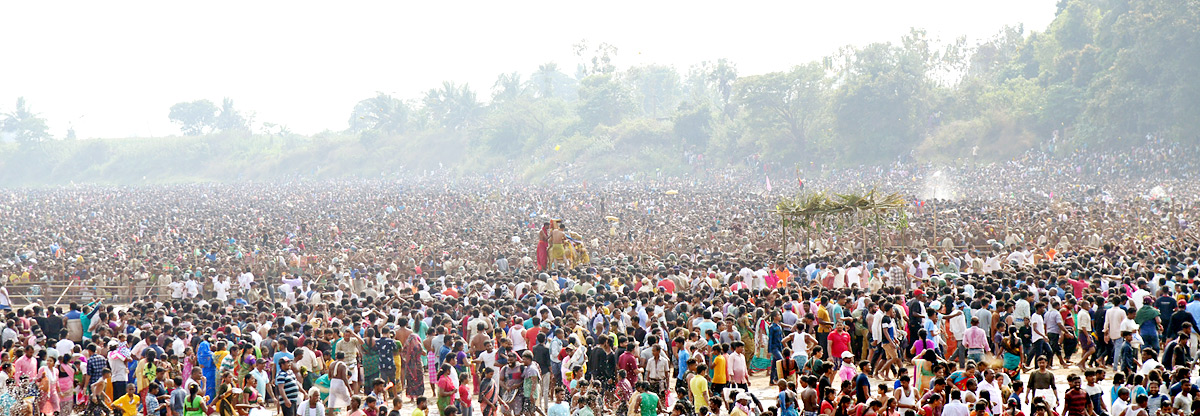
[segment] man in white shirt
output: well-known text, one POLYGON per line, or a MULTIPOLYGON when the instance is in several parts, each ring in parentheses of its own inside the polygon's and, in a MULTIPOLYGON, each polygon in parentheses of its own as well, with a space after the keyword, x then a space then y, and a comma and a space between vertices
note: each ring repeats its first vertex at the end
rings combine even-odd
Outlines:
MULTIPOLYGON (((1128 331, 1137 334, 1139 331, 1140 326, 1136 324, 1135 317, 1135 313, 1136 309, 1129 309, 1126 313, 1126 318, 1121 324, 1120 332, 1124 332, 1128 331)), ((1135 355, 1135 361, 1139 350, 1140 351, 1142 345, 1140 341, 1140 337, 1134 336, 1131 345, 1132 349, 1135 355)))
MULTIPOLYGON (((334 304, 340 304, 345 295, 346 285, 343 284, 338 286, 335 291, 331 293, 333 300, 334 304)), ((309 303, 314 305, 316 304, 312 302, 311 298, 309 303)))
POLYGON ((1125 416, 1126 410, 1130 407, 1130 403, 1128 401, 1130 394, 1129 390, 1123 387, 1118 390, 1117 399, 1112 402, 1112 406, 1110 408, 1111 412, 1109 414, 1113 416, 1125 416))
POLYGON ((747 287, 751 287, 754 274, 753 270, 748 267, 744 265, 743 266, 738 273, 739 277, 747 287))
POLYGON ((966 404, 962 402, 962 394, 960 390, 954 390, 949 393, 950 400, 944 407, 941 414, 943 416, 969 416, 970 413, 969 408, 966 404))
POLYGON ((1142 364, 1137 371, 1136 374, 1144 375, 1148 375, 1149 373, 1157 368, 1162 366, 1156 359, 1156 355, 1153 349, 1147 348, 1141 351, 1142 364))
POLYGON ((216 294, 215 298, 223 302, 228 301, 228 296, 231 285, 227 277, 221 276, 213 276, 213 287, 216 294))
POLYGON ((285 303, 290 306, 296 304, 297 300, 296 297, 296 290, 292 289, 289 285, 284 284, 279 286, 279 289, 282 291, 285 303))
POLYGON ((950 313, 946 314, 939 314, 939 321, 948 319, 948 323, 944 329, 952 334, 955 339, 959 341, 956 349, 947 358, 947 360, 958 362, 960 366, 965 367, 966 361, 966 347, 962 343, 967 328, 965 322, 963 310, 954 305, 945 306, 950 313))
POLYGON ((183 356, 186 350, 187 345, 183 339, 183 332, 178 332, 176 337, 172 339, 171 349, 175 356, 183 356))
POLYGON ((1112 343, 1114 357, 1113 361, 1115 369, 1122 359, 1120 352, 1124 345, 1124 341, 1121 335, 1121 328, 1123 323, 1126 318, 1126 312, 1119 305, 1115 305, 1119 296, 1113 296, 1112 299, 1114 306, 1108 309, 1105 314, 1104 333, 1107 340, 1112 343))
POLYGON ((1031 308, 1028 300, 1026 300, 1027 295, 1023 292, 1017 294, 1019 299, 1015 302, 1013 315, 1014 325, 1018 328, 1022 328, 1027 325, 1031 314, 1031 308))
POLYGON ((189 276, 187 281, 185 284, 187 298, 196 298, 199 294, 199 285, 192 276, 189 276))
POLYGON ((55 348, 59 354, 59 358, 67 354, 71 353, 75 345, 73 341, 65 337, 64 337, 55 344, 55 348))
MULTIPOLYGON (((128 381, 129 370, 127 365, 131 358, 117 353, 110 353, 108 358, 111 371, 111 379, 114 386, 114 391, 119 387, 123 389, 128 381)), ((118 342, 114 340, 109 342, 109 350, 113 351, 119 348, 118 342)))
POLYGON ((1139 279, 1137 283, 1139 289, 1134 292, 1131 298, 1134 304, 1134 309, 1135 311, 1139 309, 1143 306, 1145 298, 1150 296, 1151 292, 1146 289, 1147 283, 1143 280, 1139 279))
POLYGON ((479 355, 476 359, 483 363, 484 368, 489 368, 493 369, 493 373, 494 381, 498 382, 500 375, 499 368, 496 367, 496 353, 492 340, 487 340, 485 343, 485 350, 479 354, 479 355))
POLYGON ((185 291, 185 286, 183 282, 177 280, 173 280, 168 286, 171 291, 171 299, 183 299, 185 291))
POLYGON ((983 273, 990 273, 997 270, 1000 270, 1002 266, 998 256, 992 255, 987 258, 983 265, 982 269, 983 273))
POLYGON ((1036 357, 1044 355, 1049 359, 1052 353, 1049 349, 1049 345, 1046 339, 1045 325, 1043 316, 1045 308, 1044 304, 1038 303, 1036 306, 1036 311, 1031 315, 1030 320, 1032 353, 1027 358, 1027 362, 1031 364, 1036 357))
POLYGON ((13 328, 9 326, 5 326, 3 330, 0 333, 0 344, 11 341, 15 341, 18 336, 18 332, 13 328))
POLYGON ((288 286, 292 288, 297 289, 303 290, 305 285, 304 284, 303 279, 296 275, 289 276, 285 274, 282 278, 281 281, 288 286))
POLYGON ((244 272, 238 275, 237 282, 240 289, 244 291, 249 291, 251 288, 251 284, 254 280, 254 277, 248 268, 244 272))
POLYGON ((765 278, 769 274, 764 267, 754 272, 751 282, 749 286, 751 290, 764 290, 768 289, 765 278))
POLYGON ((1091 308, 1090 302, 1086 300, 1082 300, 1079 304, 1079 308, 1076 320, 1076 326, 1079 331, 1092 331, 1092 326, 1091 315, 1089 312, 1091 308))
POLYGON ((1025 254, 1019 246, 1015 250, 1006 257, 1006 262, 1012 263, 1016 263, 1018 266, 1026 264, 1026 258, 1025 254))
POLYGON ((850 287, 854 287, 856 284, 859 289, 866 287, 863 283, 861 278, 862 274, 862 270, 858 266, 857 262, 852 262, 850 267, 847 269, 846 273, 847 285, 850 287))
POLYGON ((978 384, 978 391, 981 393, 985 391, 989 392, 991 407, 993 414, 999 414, 1001 409, 1001 391, 998 385, 999 381, 995 378, 995 374, 994 370, 990 368, 983 373, 984 380, 978 384))

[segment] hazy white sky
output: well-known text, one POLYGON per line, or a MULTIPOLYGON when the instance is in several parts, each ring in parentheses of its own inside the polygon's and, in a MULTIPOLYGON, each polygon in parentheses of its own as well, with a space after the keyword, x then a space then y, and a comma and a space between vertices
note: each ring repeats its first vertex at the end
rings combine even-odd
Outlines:
POLYGON ((932 37, 948 40, 963 35, 973 40, 990 37, 1004 25, 1023 23, 1027 30, 1043 30, 1053 18, 1056 0, 663 1, 234 1, 172 2, 12 1, 0 3, 0 39, 6 39, 0 71, 0 113, 10 111, 20 95, 50 122, 51 134, 60 139, 72 123, 80 137, 165 136, 180 132, 166 117, 173 103, 206 98, 218 103, 229 96, 241 110, 256 113, 256 123, 275 122, 302 134, 344 129, 354 103, 380 90, 410 99, 448 79, 466 83, 487 98, 498 73, 520 71, 526 78, 539 64, 554 61, 571 76, 578 61, 571 46, 583 39, 617 45, 619 68, 648 63, 670 64, 683 74, 691 64, 727 57, 736 63, 741 76, 781 70, 831 54, 844 45, 898 40, 911 27, 925 28, 932 37))

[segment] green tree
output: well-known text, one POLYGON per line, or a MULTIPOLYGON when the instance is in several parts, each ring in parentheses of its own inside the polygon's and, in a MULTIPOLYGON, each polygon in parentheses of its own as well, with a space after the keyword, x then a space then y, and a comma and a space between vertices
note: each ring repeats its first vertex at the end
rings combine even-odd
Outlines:
POLYGON ((577 70, 577 78, 582 79, 592 75, 608 74, 612 74, 616 72, 616 67, 613 60, 618 53, 618 48, 608 43, 601 43, 593 49, 589 46, 588 41, 585 39, 573 45, 576 56, 581 60, 577 70))
POLYGON ((648 65, 629 69, 627 78, 632 85, 638 103, 643 115, 656 119, 671 113, 680 103, 681 86, 678 73, 672 67, 660 65, 648 65))
MULTIPOLYGON (((1139 138, 1150 135, 1200 144, 1200 64, 1200 14, 1200 0, 1148 0, 1119 4, 1105 15, 1105 24, 1101 22, 1096 66, 1101 68, 1080 98, 1084 102, 1080 125, 1084 140, 1095 142, 1113 142, 1119 139, 1139 138)), ((1067 14, 1076 7, 1077 0, 1069 2, 1067 14)), ((1130 140, 1122 140, 1125 144, 1136 143, 1130 140)))
POLYGON ((689 70, 685 83, 686 96, 689 101, 698 105, 706 104, 712 106, 721 116, 718 121, 722 122, 730 120, 736 115, 736 106, 730 104, 733 98, 734 84, 737 79, 737 72, 736 65, 723 58, 715 62, 706 61, 692 66, 689 70))
POLYGON ((676 137, 686 144, 701 149, 706 147, 713 133, 712 124, 712 112, 707 104, 696 106, 685 103, 681 105, 677 115, 675 118, 673 131, 676 137))
POLYGON ((15 109, 11 112, 4 114, 4 118, 2 123, 0 123, 0 131, 13 136, 16 141, 23 144, 39 142, 50 138, 46 122, 38 113, 34 113, 23 97, 18 97, 16 103, 15 109))
POLYGON ((213 123, 213 127, 218 130, 228 132, 236 131, 247 132, 250 130, 250 122, 248 118, 240 112, 234 108, 234 101, 227 97, 223 99, 223 103, 220 111, 213 123))
POLYGON ((580 99, 577 111, 581 121, 581 125, 586 132, 599 125, 617 125, 634 106, 631 97, 624 84, 617 81, 614 74, 598 74, 587 77, 580 81, 579 95, 580 99))
POLYGON ((795 67, 788 72, 776 72, 737 79, 734 89, 736 95, 734 100, 742 109, 744 122, 751 136, 759 137, 758 150, 767 152, 775 157, 796 156, 806 152, 814 139, 820 134, 826 112, 827 94, 830 82, 822 67, 815 62, 795 67))
POLYGON ((529 87, 535 92, 535 96, 539 98, 550 98, 555 97, 563 100, 567 102, 572 102, 578 99, 577 88, 577 81, 559 70, 556 63, 551 62, 539 66, 538 70, 531 75, 529 82, 529 87))
POLYGON ((723 117, 728 120, 733 118, 735 106, 731 106, 731 101, 734 84, 738 77, 736 65, 726 59, 721 58, 711 70, 708 79, 710 86, 718 95, 720 99, 718 103, 723 117))
POLYGON ((368 131, 380 132, 387 135, 399 134, 406 131, 410 111, 407 105, 402 101, 380 91, 376 96, 359 101, 355 106, 348 121, 350 132, 361 133, 368 131))
POLYGON ((508 102, 516 100, 524 94, 524 87, 521 83, 521 73, 511 72, 509 73, 502 73, 496 80, 496 84, 492 84, 492 102, 508 102))
POLYGON ((478 119, 482 112, 481 104, 477 101, 476 95, 467 84, 459 85, 449 81, 445 81, 442 88, 432 89, 427 92, 424 99, 425 110, 430 118, 437 126, 453 130, 464 130, 472 126, 478 119))
POLYGON ((195 136, 202 135, 213 130, 215 126, 218 110, 217 106, 209 100, 204 99, 190 102, 181 102, 176 104, 171 107, 168 117, 170 121, 180 125, 183 134, 190 136, 195 136))
POLYGON ((482 138, 488 149, 506 154, 514 154, 519 151, 544 145, 562 133, 566 125, 572 123, 574 118, 567 104, 560 99, 554 98, 544 99, 522 96, 515 100, 493 104, 486 116, 482 138))
POLYGON ((937 58, 930 50, 923 32, 914 31, 905 37, 901 46, 884 43, 872 44, 860 49, 853 49, 848 56, 848 64, 840 75, 842 81, 833 98, 833 114, 836 120, 835 136, 843 144, 841 149, 844 154, 859 161, 884 161, 909 152, 919 143, 930 127, 937 124, 938 114, 933 109, 933 85, 928 75, 933 60, 937 58))
POLYGON ((526 93, 522 83, 520 74, 516 72, 500 74, 496 82, 493 86, 493 92, 492 99, 493 103, 510 102, 516 100, 526 93))

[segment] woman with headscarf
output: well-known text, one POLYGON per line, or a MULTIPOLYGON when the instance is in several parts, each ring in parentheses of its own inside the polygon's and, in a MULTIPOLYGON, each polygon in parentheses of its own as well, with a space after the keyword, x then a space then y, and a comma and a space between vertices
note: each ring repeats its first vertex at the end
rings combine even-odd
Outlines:
POLYGON ((216 382, 217 384, 215 358, 208 340, 202 340, 197 348, 197 363, 201 367, 203 376, 207 381, 205 388, 205 395, 208 397, 216 397, 216 382))

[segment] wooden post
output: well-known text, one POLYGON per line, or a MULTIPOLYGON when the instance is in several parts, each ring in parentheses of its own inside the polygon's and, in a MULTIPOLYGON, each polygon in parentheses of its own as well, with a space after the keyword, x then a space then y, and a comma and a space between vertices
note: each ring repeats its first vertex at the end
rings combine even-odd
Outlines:
POLYGON ((933 214, 933 223, 932 232, 933 232, 932 239, 935 247, 938 243, 937 235, 938 219, 938 213, 936 205, 936 199, 931 200, 932 204, 933 214))
POLYGON ((782 236, 781 241, 781 251, 785 256, 788 255, 787 250, 787 230, 786 219, 782 214, 780 215, 781 221, 782 236))

